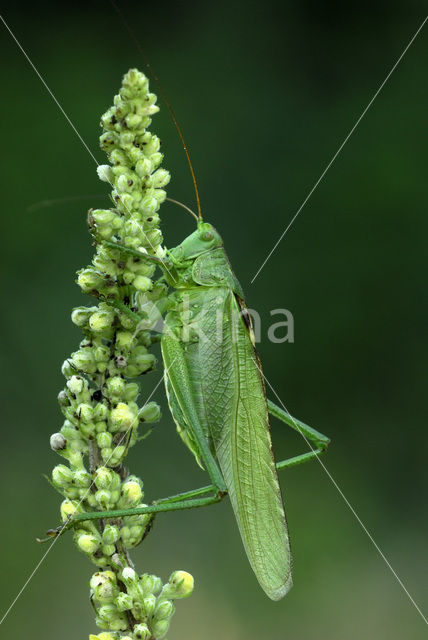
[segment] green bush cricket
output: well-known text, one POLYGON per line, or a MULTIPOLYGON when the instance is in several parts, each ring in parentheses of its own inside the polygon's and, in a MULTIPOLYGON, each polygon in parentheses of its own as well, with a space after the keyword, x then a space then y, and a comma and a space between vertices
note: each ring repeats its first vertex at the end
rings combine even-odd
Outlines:
MULTIPOLYGON (((176 290, 169 297, 169 307, 161 340, 162 353, 165 369, 165 381, 169 406, 180 436, 193 453, 198 463, 207 469, 212 485, 157 501, 148 507, 76 515, 64 528, 72 526, 78 521, 200 507, 220 501, 225 495, 229 495, 247 555, 258 581, 268 596, 275 601, 282 598, 292 586, 290 548, 285 514, 276 470, 300 464, 321 454, 329 444, 328 438, 296 419, 267 399, 260 361, 256 351, 253 330, 241 287, 230 265, 220 236, 214 227, 193 214, 197 220, 197 229, 161 259, 109 241, 103 243, 119 257, 129 253, 139 259, 155 261, 163 270, 165 281, 176 290), (269 412, 302 434, 316 446, 312 451, 275 464, 269 428, 269 412)), ((122 309, 137 320, 139 316, 128 307, 122 309)))

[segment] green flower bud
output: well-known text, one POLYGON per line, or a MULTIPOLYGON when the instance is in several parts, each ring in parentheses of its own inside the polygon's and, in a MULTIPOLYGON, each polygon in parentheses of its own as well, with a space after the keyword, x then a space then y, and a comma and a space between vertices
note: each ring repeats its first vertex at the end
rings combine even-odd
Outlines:
POLYGON ((163 638, 167 632, 169 628, 170 624, 170 619, 165 619, 167 620, 154 621, 151 626, 152 628, 152 633, 154 638, 163 638))
POLYGON ((156 622, 161 620, 168 619, 174 614, 175 608, 171 600, 164 600, 162 599, 157 602, 154 613, 154 619, 156 622))
POLYGON ((112 493, 109 491, 105 489, 99 489, 95 494, 95 498, 97 502, 101 508, 106 510, 111 506, 112 506, 114 502, 112 498, 112 493))
POLYGON ((194 585, 194 580, 192 575, 185 571, 180 570, 172 573, 167 584, 164 587, 162 591, 162 597, 165 597, 173 599, 188 597, 193 591, 194 585))
POLYGON ((97 434, 96 438, 98 447, 101 449, 108 448, 106 447, 111 447, 113 439, 113 435, 109 433, 104 431, 102 432, 97 434))
MULTIPOLYGON (((117 272, 117 268, 114 262, 109 257, 99 253, 94 257, 93 262, 96 268, 101 272, 111 277, 116 276, 117 272)), ((109 230, 107 236, 111 234, 113 230, 119 222, 119 227, 122 225, 120 218, 115 218, 112 223, 113 224, 106 228, 109 230)), ((98 231, 99 235, 102 235, 100 228, 98 231)), ((96 312, 96 307, 91 309, 96 312)))
POLYGON ((145 143, 144 152, 146 156, 150 156, 151 154, 159 151, 160 146, 160 142, 159 138, 155 135, 148 132, 146 132, 143 137, 145 143))
POLYGON ((135 274, 133 272, 129 271, 124 271, 123 276, 124 283, 128 285, 132 283, 135 278, 135 274))
POLYGON ((158 206, 158 201, 152 196, 146 196, 141 200, 140 207, 141 211, 145 214, 148 215, 152 215, 156 213, 159 205, 158 206))
POLYGON ((102 554, 103 552, 104 556, 109 557, 113 555, 116 551, 116 548, 114 544, 108 545, 107 544, 102 546, 102 554))
POLYGON ((126 593, 120 593, 117 597, 115 601, 118 610, 122 612, 128 610, 132 609, 133 605, 133 600, 132 596, 126 593))
POLYGON ((75 372, 75 368, 72 365, 68 359, 62 364, 61 371, 64 377, 68 378, 72 376, 75 372))
POLYGON ((91 211, 91 215, 95 223, 100 226, 107 225, 111 223, 115 217, 116 214, 112 210, 108 209, 109 210, 103 209, 97 209, 91 211))
POLYGON ((135 638, 139 640, 150 640, 152 637, 152 633, 147 625, 143 623, 142 623, 135 625, 133 630, 135 638))
POLYGON ((73 472, 68 466, 61 464, 53 468, 52 474, 52 479, 53 483, 61 487, 65 487, 73 482, 74 476, 73 472))
MULTIPOLYGON (((110 154, 110 159, 113 164, 117 166, 117 165, 121 165, 126 166, 127 162, 127 158, 124 152, 119 149, 114 149, 110 154)), ((112 169, 114 173, 115 167, 112 168, 112 169)))
POLYGON ((118 139, 118 135, 115 133, 110 131, 105 133, 100 137, 100 144, 101 148, 107 152, 108 152, 117 145, 118 139))
POLYGON ((148 574, 142 574, 139 580, 141 588, 142 588, 144 595, 148 595, 153 593, 154 580, 155 576, 148 574))
POLYGON ((102 459, 105 465, 106 464, 111 464, 111 462, 113 455, 113 449, 110 447, 105 447, 100 451, 102 459))
POLYGON ((98 467, 95 472, 94 476, 94 481, 97 489, 110 491, 115 489, 120 486, 120 476, 111 469, 104 467, 98 467))
MULTIPOLYGON (((89 640, 117 640, 117 638, 116 634, 115 634, 103 632, 97 635, 91 634, 89 636, 89 640)), ((120 640, 124 640, 123 636, 120 640)), ((133 639, 128 639, 131 640, 133 639)))
POLYGON ((123 395, 125 391, 126 385, 125 381, 119 376, 115 376, 108 379, 105 386, 106 390, 106 395, 108 395, 111 399, 115 400, 119 399, 123 395))
POLYGON ((170 175, 168 171, 164 169, 159 169, 154 173, 152 175, 152 185, 157 188, 161 188, 165 186, 169 183, 170 179, 170 175))
MULTIPOLYGON (((153 195, 156 200, 157 200, 158 204, 162 204, 165 200, 167 195, 165 190, 158 188, 156 188, 153 195)), ((158 232, 161 238, 161 233, 159 229, 158 232)))
POLYGON ((65 449, 67 445, 67 441, 63 434, 59 433, 55 433, 51 435, 50 440, 50 445, 52 450, 54 451, 58 451, 63 450, 65 449))
POLYGON ((154 368, 156 362, 156 358, 153 354, 145 353, 136 353, 136 349, 140 349, 143 347, 136 347, 133 352, 129 363, 125 370, 125 374, 128 376, 139 375, 154 368))
POLYGON ((106 524, 104 530, 102 534, 102 538, 103 544, 111 545, 115 543, 119 539, 120 535, 119 529, 116 525, 106 524))
MULTIPOLYGON (((150 514, 143 514, 137 517, 142 518, 142 524, 135 524, 131 526, 122 525, 121 532, 121 537, 123 544, 126 548, 132 548, 136 546, 140 543, 145 532, 148 524, 150 520, 150 514)), ((142 503, 135 506, 142 507, 148 506, 142 503)), ((132 517, 125 518, 126 521, 131 520, 132 517)))
POLYGON ((76 537, 76 543, 80 550, 86 553, 91 554, 96 552, 100 545, 100 541, 95 535, 86 533, 79 533, 76 537))
POLYGON ((134 181, 125 174, 122 174, 116 179, 115 184, 117 190, 120 194, 132 191, 132 186, 133 188, 134 181))
POLYGON ((114 196, 120 209, 124 212, 131 215, 133 211, 134 201, 131 195, 127 193, 118 194, 118 192, 116 197, 114 196), (117 201, 116 199, 117 196, 117 201))
POLYGON ((135 170, 138 176, 142 178, 143 178, 150 174, 152 170, 152 160, 146 157, 143 157, 136 163, 135 170))
POLYGON ((77 279, 77 283, 85 293, 89 293, 103 286, 103 279, 102 274, 92 267, 87 267, 89 268, 79 270, 77 273, 78 277, 77 279))
POLYGON ((138 398, 139 392, 139 385, 136 383, 127 383, 126 386, 124 394, 124 399, 129 402, 134 401, 138 398))
MULTIPOLYGON (((117 610, 116 605, 112 604, 103 604, 98 610, 98 614, 101 618, 107 622, 111 623, 115 623, 120 620, 123 620, 122 616, 117 610)), ((124 627, 120 627, 116 630, 118 630, 124 627)), ((113 627, 113 624, 110 625, 113 627)))
POLYGON ((90 486, 91 482, 91 477, 89 473, 85 470, 83 469, 79 469, 74 472, 74 481, 77 487, 82 488, 86 488, 90 486))
POLYGON ((111 410, 109 422, 110 426, 113 431, 126 431, 131 428, 135 425, 137 420, 135 415, 131 410, 129 405, 121 402, 119 402, 115 408, 111 410))
POLYGON ((138 579, 138 575, 136 574, 135 570, 130 567, 126 567, 122 570, 121 577, 122 580, 126 586, 131 586, 135 584, 138 579))
POLYGON ((101 603, 111 603, 118 593, 116 578, 115 574, 111 571, 106 571, 102 572, 97 572, 91 577, 90 586, 93 591, 95 600, 101 603))
POLYGON ((153 575, 151 576, 152 580, 152 593, 156 594, 159 593, 162 587, 162 581, 159 576, 153 575))
POLYGON ((94 353, 95 360, 99 363, 100 362, 106 362, 109 360, 110 354, 110 349, 104 345, 100 345, 95 348, 94 353))
POLYGON ((78 405, 77 410, 76 412, 78 417, 82 422, 87 423, 91 422, 93 419, 94 411, 92 406, 86 403, 82 403, 78 405))
POLYGON ((131 507, 136 505, 139 503, 143 496, 142 490, 140 485, 141 484, 134 480, 128 480, 122 484, 121 491, 121 496, 120 501, 121 507, 131 507))
POLYGON ((93 332, 100 333, 110 328, 112 323, 114 320, 114 311, 100 310, 91 315, 89 319, 89 326, 93 332))
POLYGON ((156 603, 156 598, 153 594, 149 594, 143 599, 142 604, 145 613, 148 618, 152 617, 155 609, 156 603))
POLYGON ((96 369, 96 365, 93 352, 90 347, 85 347, 72 354, 72 362, 75 367, 79 370, 89 374, 95 373, 96 369))
POLYGON ((127 331, 118 331, 116 334, 116 348, 120 350, 130 350, 134 343, 134 337, 132 333, 127 331))
POLYGON ((104 421, 99 421, 95 423, 95 431, 98 436, 99 433, 103 433, 107 431, 107 423, 104 421))
POLYGON ((105 404, 101 402, 95 405, 93 419, 97 422, 106 420, 109 414, 109 410, 106 404, 105 404))
POLYGON ((60 432, 65 438, 70 440, 74 442, 74 444, 76 440, 81 440, 81 435, 78 430, 76 426, 72 424, 69 420, 65 420, 60 432))
MULTIPOLYGON (((150 247, 156 247, 162 243, 163 237, 161 231, 158 229, 150 229, 152 230, 148 231, 146 235, 148 243, 149 243, 150 247)), ((156 191, 160 193, 160 190, 156 190, 156 191)))
POLYGON ((134 138, 134 133, 129 131, 125 131, 120 134, 120 146, 125 147, 131 146, 133 144, 134 138))
POLYGON ((79 327, 85 327, 88 322, 90 311, 87 307, 78 307, 73 309, 71 316, 72 322, 79 327))
POLYGON ((95 423, 91 422, 86 423, 82 421, 79 425, 79 430, 84 439, 92 439, 95 433, 95 423))
POLYGON ((150 159, 152 166, 152 171, 154 171, 161 163, 163 159, 163 154, 160 152, 156 152, 151 154, 150 159))
POLYGON ((109 625, 110 629, 120 631, 124 631, 128 629, 128 623, 126 618, 124 614, 119 614, 121 615, 120 619, 119 617, 115 620, 114 621, 110 621, 109 625))
POLYGON ((73 375, 67 382, 66 385, 69 391, 73 396, 77 396, 81 394, 85 389, 85 383, 84 379, 77 375, 73 375))
POLYGON ((151 279, 150 278, 143 275, 138 275, 134 278, 133 282, 133 286, 139 291, 149 291, 152 287, 153 284, 151 279))
POLYGON ((139 420, 143 422, 154 423, 159 421, 161 417, 161 410, 159 405, 155 402, 152 401, 147 403, 139 410, 138 415, 139 420))

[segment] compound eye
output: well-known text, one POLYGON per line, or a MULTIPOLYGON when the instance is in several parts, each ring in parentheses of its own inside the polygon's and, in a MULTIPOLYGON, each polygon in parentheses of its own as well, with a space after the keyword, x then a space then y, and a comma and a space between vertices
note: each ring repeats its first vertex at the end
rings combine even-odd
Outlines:
POLYGON ((209 241, 213 239, 214 237, 213 233, 208 231, 203 233, 202 232, 201 239, 204 241, 209 241))

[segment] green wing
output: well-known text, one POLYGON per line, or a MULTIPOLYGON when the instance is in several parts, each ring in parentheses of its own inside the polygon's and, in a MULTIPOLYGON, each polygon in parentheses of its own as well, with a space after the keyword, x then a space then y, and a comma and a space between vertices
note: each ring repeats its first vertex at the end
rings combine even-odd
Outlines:
POLYGON ((220 465, 250 563, 262 587, 270 598, 277 600, 284 596, 292 586, 291 571, 291 555, 284 509, 272 450, 265 390, 257 354, 251 342, 248 330, 242 319, 239 306, 233 293, 229 291, 224 293, 223 333, 221 347, 209 341, 199 343, 199 355, 204 364, 201 382, 206 414, 218 461, 220 465))
POLYGON ((291 557, 285 515, 272 450, 263 378, 258 367, 258 358, 250 339, 248 327, 244 324, 234 293, 227 287, 200 288, 200 313, 195 315, 192 322, 204 329, 198 342, 179 347, 177 340, 174 347, 162 339, 163 351, 168 351, 168 361, 171 362, 172 350, 180 350, 181 367, 186 367, 187 389, 182 400, 183 388, 178 388, 181 382, 173 365, 170 370, 169 379, 176 394, 186 425, 193 438, 196 430, 210 436, 211 444, 221 469, 248 558, 260 584, 270 598, 277 600, 284 596, 291 587, 291 557))

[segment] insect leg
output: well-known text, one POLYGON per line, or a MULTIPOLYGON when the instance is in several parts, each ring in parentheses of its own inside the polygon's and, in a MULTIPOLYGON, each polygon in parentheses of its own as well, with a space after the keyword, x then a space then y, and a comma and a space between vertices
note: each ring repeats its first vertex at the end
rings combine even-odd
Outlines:
POLYGON ((318 448, 314 450, 288 459, 286 459, 281 461, 276 464, 276 469, 279 471, 289 467, 293 467, 316 458, 323 453, 324 453, 325 449, 318 448))
MULTIPOLYGON (((197 497, 193 499, 178 500, 178 495, 171 498, 165 498, 143 507, 138 507, 125 510, 114 510, 99 512, 91 512, 76 514, 67 522, 60 526, 55 530, 51 530, 47 533, 48 539, 62 534, 69 529, 74 527, 79 522, 111 518, 127 517, 136 515, 151 514, 202 507, 211 505, 221 501, 226 492, 217 492, 215 495, 207 497, 197 497), (173 501, 176 497, 177 501, 173 501)), ((202 490, 205 494, 212 486, 193 491, 184 493, 181 497, 192 494, 197 495, 202 495, 202 490)))
POLYGON ((274 404, 272 401, 268 400, 268 409, 270 414, 282 421, 311 441, 321 452, 325 451, 330 443, 330 439, 328 437, 295 418, 281 408, 274 404))

